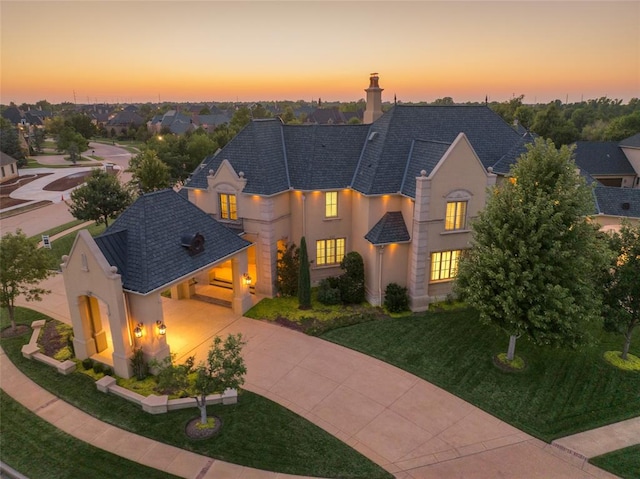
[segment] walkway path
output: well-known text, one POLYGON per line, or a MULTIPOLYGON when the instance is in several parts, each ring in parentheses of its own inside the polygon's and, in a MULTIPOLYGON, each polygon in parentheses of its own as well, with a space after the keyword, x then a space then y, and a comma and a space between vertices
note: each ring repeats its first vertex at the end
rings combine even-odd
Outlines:
MULTIPOLYGON (((222 322, 207 335, 242 332, 248 341, 244 354, 248 370, 246 388, 281 404, 328 431, 402 479, 461 477, 487 478, 502 477, 541 478, 608 478, 615 477, 589 464, 584 459, 538 440, 497 419, 472 405, 431 384, 383 362, 337 345, 268 323, 241 317, 222 322)), ((57 318, 69 322, 60 303, 64 299, 61 274, 48 280, 47 287, 55 291, 42 302, 23 304, 48 314, 55 310, 57 318)), ((180 305, 185 316, 195 320, 197 310, 202 317, 215 317, 214 306, 199 302, 183 300, 180 305)), ((210 339, 194 350, 197 357, 208 349, 210 339)), ((136 460, 153 461, 141 453, 135 453, 136 460)), ((167 318, 169 343, 171 328, 167 318)), ((2 388, 6 381, 3 369, 2 388)), ((126 454, 116 446, 117 453, 126 454)))

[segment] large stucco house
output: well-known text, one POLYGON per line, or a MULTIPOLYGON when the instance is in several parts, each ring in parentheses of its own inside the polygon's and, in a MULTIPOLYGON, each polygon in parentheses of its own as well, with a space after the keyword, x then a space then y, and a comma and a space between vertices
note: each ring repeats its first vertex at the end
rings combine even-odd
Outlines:
POLYGON ((162 293, 178 299, 205 296, 226 304, 240 315, 252 305, 252 298, 275 296, 278 252, 288 243, 299 245, 303 235, 308 244, 312 283, 341 274, 340 263, 346 252, 357 251, 364 258, 367 300, 376 306, 382 303, 386 286, 392 281, 408 288, 411 310, 422 311, 451 292, 459 257, 471 240, 470 222, 485 205, 488 187, 500 181, 533 138, 516 130, 486 106, 393 106, 383 114, 378 74, 371 74, 363 125, 285 125, 278 119, 253 120, 221 150, 204 159, 179 193, 169 190, 142 196, 98 239, 81 232, 62 266, 75 334, 74 344, 77 357, 102 358, 126 378, 131 372, 128 359, 139 344, 148 359, 168 356, 167 337, 162 334, 162 293), (112 344, 103 337, 112 335, 112 344))

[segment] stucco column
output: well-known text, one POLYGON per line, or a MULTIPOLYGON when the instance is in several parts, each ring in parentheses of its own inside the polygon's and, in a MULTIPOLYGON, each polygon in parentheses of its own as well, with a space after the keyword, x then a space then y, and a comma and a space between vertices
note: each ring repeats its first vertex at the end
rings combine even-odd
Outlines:
POLYGON ((275 295, 275 283, 277 272, 277 241, 275 227, 274 223, 275 219, 275 204, 273 199, 269 198, 262 198, 260 204, 260 220, 261 220, 257 242, 256 260, 258 276, 256 284, 256 293, 272 297, 275 295))
POLYGON ((92 333, 91 316, 89 310, 89 297, 84 296, 77 296, 76 308, 70 308, 72 325, 74 333, 73 344, 76 357, 81 360, 89 357, 97 353, 97 347, 92 333))
POLYGON ((248 263, 246 250, 232 258, 233 297, 232 306, 234 313, 241 315, 250 309, 252 305, 252 302, 249 289, 250 285, 245 283, 243 275, 248 274, 248 263))
POLYGON ((411 311, 424 311, 428 309, 429 302, 428 297, 428 280, 429 276, 428 263, 428 225, 430 198, 431 180, 426 176, 426 172, 422 169, 421 176, 416 178, 416 188, 412 232, 412 239, 410 247, 408 275, 408 287, 411 311))
POLYGON ((133 340, 130 328, 129 328, 125 305, 125 299, 124 295, 120 295, 116 302, 112 302, 108 307, 107 313, 110 326, 113 347, 112 358, 114 370, 116 375, 127 378, 132 376, 133 370, 130 361, 132 354, 132 350, 133 340))
MULTIPOLYGON (((170 348, 167 342, 166 335, 160 335, 158 330, 157 321, 163 321, 163 313, 161 296, 159 292, 144 296, 142 295, 129 294, 128 298, 131 317, 130 328, 135 328, 137 324, 141 323, 142 337, 135 339, 135 345, 142 348, 145 360, 148 362, 154 360, 162 361, 166 357, 170 356, 170 348)), ((167 328, 167 335, 171 334, 170 328, 167 328)))

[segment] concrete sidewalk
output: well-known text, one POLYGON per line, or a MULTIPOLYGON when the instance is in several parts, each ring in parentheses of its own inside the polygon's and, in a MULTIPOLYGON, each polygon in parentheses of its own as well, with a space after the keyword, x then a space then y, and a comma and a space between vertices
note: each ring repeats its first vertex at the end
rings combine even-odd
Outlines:
POLYGON ((183 478, 196 479, 300 479, 304 477, 258 470, 217 460, 168 445, 123 430, 100 421, 56 397, 36 384, 20 372, 6 356, 0 347, 0 375, 2 379, 2 389, 32 412, 68 434, 101 449, 144 465, 170 473, 183 478))

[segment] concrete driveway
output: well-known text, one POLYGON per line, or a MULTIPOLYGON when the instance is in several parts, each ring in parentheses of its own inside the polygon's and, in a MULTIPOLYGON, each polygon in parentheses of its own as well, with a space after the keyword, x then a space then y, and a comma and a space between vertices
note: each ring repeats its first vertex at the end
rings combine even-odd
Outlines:
MULTIPOLYGON (((163 300, 168 342, 180 362, 190 355, 196 355, 196 361, 203 360, 214 336, 241 332, 247 341, 244 353, 248 371, 245 388, 262 395, 294 411, 342 440, 401 479, 418 478, 573 478, 614 477, 576 457, 526 434, 453 395, 400 369, 346 348, 272 324, 234 315, 230 309, 194 300, 163 300)), ((65 299, 62 276, 57 274, 43 285, 53 291, 41 303, 19 303, 69 323, 68 308, 63 304, 65 299)))

